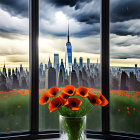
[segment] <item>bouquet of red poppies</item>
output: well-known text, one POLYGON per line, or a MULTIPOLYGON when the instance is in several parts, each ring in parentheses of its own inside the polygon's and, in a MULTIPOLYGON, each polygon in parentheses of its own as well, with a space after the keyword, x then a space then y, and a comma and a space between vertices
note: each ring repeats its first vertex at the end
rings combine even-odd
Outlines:
POLYGON ((69 140, 84 140, 84 137, 86 137, 81 134, 85 133, 83 131, 84 128, 85 130, 84 119, 83 121, 82 117, 86 116, 93 106, 95 106, 99 105, 104 107, 105 106, 108 104, 108 101, 100 92, 99 97, 95 94, 91 93, 86 87, 80 87, 76 89, 75 87, 71 85, 66 85, 68 86, 64 87, 64 90, 60 90, 58 87, 53 87, 51 88, 41 96, 39 103, 42 105, 48 104, 49 102, 49 106, 48 107, 50 112, 57 110, 61 116, 60 118, 61 126, 63 133, 67 133, 67 139, 66 137, 62 137, 62 139, 69 140), (61 118, 66 118, 62 120, 61 118))
POLYGON ((61 93, 58 87, 53 87, 48 90, 48 92, 45 92, 41 97, 39 102, 41 105, 45 105, 45 104, 49 103, 49 111, 52 112, 56 110, 63 116, 70 117, 79 117, 87 115, 87 114, 92 107, 93 106, 100 105, 104 107, 105 106, 108 104, 108 100, 100 93, 99 98, 97 95, 90 92, 89 92, 88 88, 84 87, 80 87, 76 89, 75 87, 71 85, 67 85, 61 93))

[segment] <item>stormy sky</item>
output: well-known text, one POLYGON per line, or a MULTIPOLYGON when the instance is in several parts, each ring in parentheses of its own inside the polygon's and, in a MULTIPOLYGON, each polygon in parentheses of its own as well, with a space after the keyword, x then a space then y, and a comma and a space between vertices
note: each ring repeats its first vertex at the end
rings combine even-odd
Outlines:
MULTIPOLYGON (((98 58, 100 61, 100 0, 40 0, 39 10, 40 20, 39 18, 40 30, 39 45, 40 57, 40 61, 47 63, 49 55, 53 63, 53 53, 59 53, 62 59, 65 55, 65 44, 67 41, 67 32, 68 20, 70 25, 70 40, 72 44, 73 56, 79 58, 80 56, 84 57, 85 62, 87 57, 91 58, 91 62, 96 62, 98 58)), ((129 65, 134 66, 135 63, 140 64, 139 60, 140 56, 140 7, 140 0, 110 0, 110 49, 111 65, 129 65)), ((29 4, 28 0, 9 0, 0 0, 0 60, 0 64, 3 64, 3 61, 7 61, 7 65, 21 64, 28 65, 29 41, 29 4)))

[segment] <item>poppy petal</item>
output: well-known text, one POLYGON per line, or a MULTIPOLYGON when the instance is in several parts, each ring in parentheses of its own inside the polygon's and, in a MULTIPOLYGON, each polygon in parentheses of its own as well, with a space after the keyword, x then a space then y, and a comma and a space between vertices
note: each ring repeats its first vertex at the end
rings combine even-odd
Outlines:
POLYGON ((101 103, 101 101, 99 97, 95 94, 89 92, 88 95, 89 95, 88 98, 92 105, 100 105, 101 103))
POLYGON ((82 97, 87 97, 88 95, 88 91, 89 93, 88 88, 84 87, 79 87, 78 89, 77 87, 76 94, 82 97))
POLYGON ((69 97, 69 95, 64 91, 63 91, 58 95, 64 99, 68 99, 69 97))
POLYGON ((64 89, 64 93, 65 91, 69 96, 73 96, 74 95, 76 91, 75 87, 71 85, 67 85, 64 89))
POLYGON ((103 107, 107 105, 108 103, 108 101, 102 94, 101 92, 99 95, 99 97, 101 101, 101 106, 103 107))
POLYGON ((45 92, 41 97, 39 101, 39 104, 44 105, 48 103, 49 103, 50 99, 50 96, 48 92, 45 92))
POLYGON ((67 107, 68 107, 72 110, 79 110, 80 106, 81 106, 82 102, 79 98, 73 97, 72 97, 68 98, 69 105, 68 103, 67 107))
POLYGON ((49 111, 52 112, 55 110, 56 110, 62 105, 60 97, 55 97, 57 98, 52 99, 49 105, 49 111))
POLYGON ((50 91, 48 91, 51 97, 55 97, 58 93, 59 92, 59 88, 57 87, 53 87, 48 90, 50 91))
POLYGON ((68 100, 69 96, 66 92, 62 91, 59 95, 59 96, 61 99, 62 105, 64 106, 68 104, 68 100))

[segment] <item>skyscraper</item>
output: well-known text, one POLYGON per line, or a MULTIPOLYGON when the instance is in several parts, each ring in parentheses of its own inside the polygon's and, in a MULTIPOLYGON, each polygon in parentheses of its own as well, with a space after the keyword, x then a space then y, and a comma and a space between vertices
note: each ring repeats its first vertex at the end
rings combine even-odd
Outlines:
POLYGON ((69 76, 72 70, 72 48, 69 38, 69 23, 68 25, 68 37, 67 35, 68 40, 66 44, 65 55, 65 68, 69 76))
POLYGON ((65 77, 65 71, 63 61, 63 59, 61 59, 61 63, 60 68, 62 71, 63 77, 65 77))
POLYGON ((54 54, 54 68, 57 70, 59 70, 59 54, 54 54))
POLYGON ((54 68, 50 67, 49 67, 46 72, 46 82, 45 80, 46 84, 45 82, 45 88, 49 89, 50 88, 54 86, 56 86, 56 70, 54 68))
POLYGON ((60 69, 58 74, 58 78, 57 85, 59 87, 63 87, 63 76, 62 69, 60 69))
POLYGON ((4 62, 3 73, 3 74, 6 78, 7 76, 5 64, 4 62))
POLYGON ((83 66, 83 57, 80 57, 79 62, 80 70, 82 70, 83 66))
POLYGON ((74 59, 74 60, 73 70, 77 71, 75 72, 78 73, 78 68, 76 60, 76 56, 74 59))
POLYGON ((10 79, 11 75, 11 70, 12 69, 8 68, 8 76, 10 79))
POLYGON ((47 64, 45 64, 45 73, 47 69, 47 64))
POLYGON ((41 61, 40 66, 41 71, 43 71, 43 63, 41 61))
POLYGON ((77 65, 76 58, 75 56, 74 61, 74 66, 76 66, 77 65))
POLYGON ((20 66, 20 74, 23 75, 23 68, 21 63, 20 66))
POLYGON ((15 69, 16 75, 18 75, 18 70, 16 66, 16 71, 15 69))
POLYGON ((78 87, 78 79, 76 73, 75 69, 74 71, 73 69, 70 75, 70 85, 72 85, 76 87, 77 89, 78 87))
POLYGON ((135 72, 136 78, 138 76, 137 65, 136 63, 135 65, 135 72))
POLYGON ((50 58, 49 56, 48 66, 48 68, 53 66, 52 65, 50 58))
POLYGON ((43 72, 43 63, 41 61, 39 71, 39 75, 42 76, 43 72))
POLYGON ((90 58, 87 58, 87 68, 90 68, 90 58))
POLYGON ((56 71, 56 81, 57 81, 59 69, 59 54, 54 54, 54 67, 56 71))

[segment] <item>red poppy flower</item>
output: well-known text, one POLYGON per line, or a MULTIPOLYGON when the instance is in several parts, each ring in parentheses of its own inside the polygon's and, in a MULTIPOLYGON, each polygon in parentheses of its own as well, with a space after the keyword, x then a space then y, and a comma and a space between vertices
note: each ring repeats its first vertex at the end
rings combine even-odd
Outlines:
POLYGON ((76 90, 74 86, 70 85, 68 85, 64 88, 64 92, 66 92, 69 96, 73 96, 74 95, 76 90))
POLYGON ((58 93, 59 92, 59 88, 57 87, 53 87, 48 90, 50 91, 48 91, 51 97, 55 97, 58 93))
POLYGON ((134 111, 137 109, 133 108, 134 111))
POLYGON ((64 91, 63 91, 58 95, 64 99, 68 99, 69 97, 69 95, 64 91))
POLYGON ((118 112, 120 112, 120 109, 118 109, 118 112))
POLYGON ((57 110, 62 104, 60 97, 55 97, 57 98, 52 99, 49 105, 49 111, 52 112, 55 110, 57 110))
POLYGON ((67 107, 68 107, 72 110, 79 110, 80 108, 79 107, 81 106, 82 102, 79 98, 73 97, 72 97, 68 98, 69 105, 68 103, 67 107))
POLYGON ((17 108, 21 108, 21 106, 17 106, 17 108))
POLYGON ((108 100, 101 94, 103 93, 100 93, 99 97, 102 102, 101 103, 102 108, 103 107, 107 105, 108 104, 108 100))
POLYGON ((127 107, 127 110, 129 110, 129 107, 127 107))
POLYGON ((88 94, 88 98, 92 105, 100 105, 101 103, 101 101, 97 95, 89 92, 88 94))
POLYGON ((89 92, 87 88, 85 87, 79 87, 78 89, 77 87, 76 94, 81 96, 82 97, 87 97, 88 96, 88 92, 89 92))
POLYGON ((130 111, 127 111, 128 114, 130 114, 130 111))
POLYGON ((69 95, 63 91, 59 94, 59 96, 61 99, 62 105, 64 106, 68 104, 68 101, 69 95))
POLYGON ((45 92, 41 97, 39 101, 39 104, 44 105, 48 103, 49 103, 50 99, 50 96, 48 92, 45 92))

